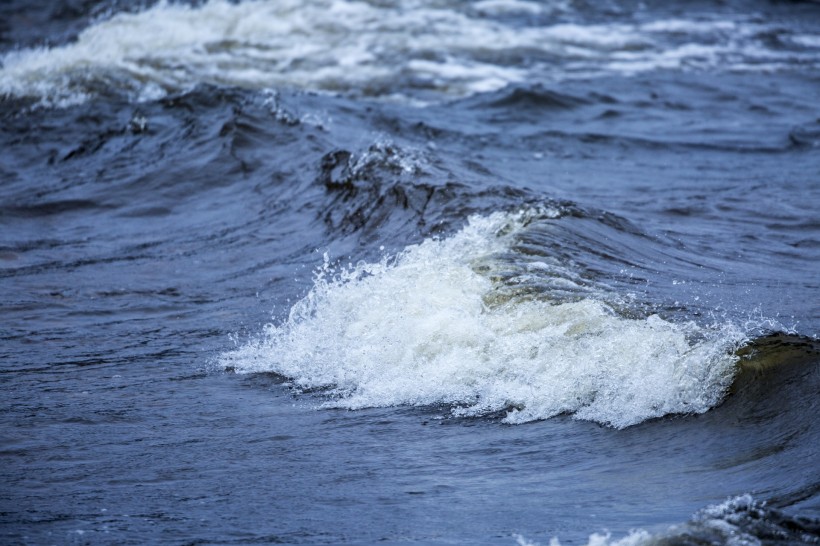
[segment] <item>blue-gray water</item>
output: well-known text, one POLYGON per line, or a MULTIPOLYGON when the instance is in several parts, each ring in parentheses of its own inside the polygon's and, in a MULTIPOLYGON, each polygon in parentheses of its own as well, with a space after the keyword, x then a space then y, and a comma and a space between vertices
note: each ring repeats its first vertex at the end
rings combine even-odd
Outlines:
POLYGON ((820 542, 820 215, 820 6, 810 2, 453 2, 256 1, 133 5, 118 1, 14 2, 0 5, 0 542, 7 544, 550 544, 587 544, 812 544, 820 542))

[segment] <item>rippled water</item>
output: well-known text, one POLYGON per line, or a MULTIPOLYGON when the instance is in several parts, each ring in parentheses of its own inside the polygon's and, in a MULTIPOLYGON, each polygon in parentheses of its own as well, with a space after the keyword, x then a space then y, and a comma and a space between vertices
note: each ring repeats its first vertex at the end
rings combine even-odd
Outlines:
POLYGON ((809 544, 820 542, 818 390, 820 383, 820 154, 820 8, 814 3, 742 1, 724 3, 367 1, 142 3, 88 2, 11 2, 0 6, 0 356, 2 376, 0 535, 7 544, 277 543, 574 544, 809 544))

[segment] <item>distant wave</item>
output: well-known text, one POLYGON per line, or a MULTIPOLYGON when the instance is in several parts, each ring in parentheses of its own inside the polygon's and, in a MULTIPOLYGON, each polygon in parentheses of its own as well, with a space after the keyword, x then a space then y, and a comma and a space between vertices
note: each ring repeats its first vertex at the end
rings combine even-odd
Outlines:
POLYGON ((139 13, 119 13, 88 26, 74 42, 59 47, 26 49, 7 53, 0 62, 0 95, 34 98, 48 104, 64 105, 81 102, 102 93, 119 92, 136 101, 150 100, 202 84, 256 88, 288 87, 421 102, 497 90, 513 83, 550 81, 607 74, 631 74, 656 69, 759 71, 818 68, 820 39, 812 33, 788 32, 775 25, 740 16, 728 21, 724 15, 694 13, 691 19, 648 20, 621 18, 609 23, 580 22, 569 6, 519 1, 465 3, 413 2, 409 8, 339 0, 229 2, 225 0, 211 0, 198 7, 164 2, 139 13))

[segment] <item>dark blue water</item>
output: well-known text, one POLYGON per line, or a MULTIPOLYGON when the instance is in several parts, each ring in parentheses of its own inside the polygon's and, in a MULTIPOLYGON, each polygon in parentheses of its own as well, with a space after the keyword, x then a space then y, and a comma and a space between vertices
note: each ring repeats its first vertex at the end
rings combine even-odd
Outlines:
POLYGON ((0 536, 5 544, 550 544, 812 544, 820 542, 820 343, 820 9, 814 3, 742 2, 688 4, 476 2, 212 2, 191 7, 108 2, 8 3, 0 7, 0 405, 0 536))

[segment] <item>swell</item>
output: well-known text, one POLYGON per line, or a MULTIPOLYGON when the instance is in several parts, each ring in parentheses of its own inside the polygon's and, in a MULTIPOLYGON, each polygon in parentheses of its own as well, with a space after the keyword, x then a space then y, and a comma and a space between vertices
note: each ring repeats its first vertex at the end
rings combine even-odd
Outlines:
MULTIPOLYGON (((514 136, 545 155, 559 142, 565 148, 614 147, 652 152, 703 153, 772 154, 807 151, 816 145, 817 121, 790 111, 788 104, 796 105, 802 102, 800 84, 794 81, 793 95, 787 102, 775 101, 764 104, 748 92, 765 92, 754 79, 738 77, 737 81, 723 75, 719 84, 688 80, 666 74, 653 73, 649 76, 634 76, 628 79, 612 78, 606 82, 605 91, 594 86, 592 92, 588 82, 567 82, 560 85, 512 84, 498 91, 480 94, 454 103, 489 125, 503 129, 502 137, 514 136), (734 131, 728 121, 742 115, 755 121, 745 125, 742 131, 734 131)), ((500 137, 494 145, 505 146, 504 139, 500 137)), ((815 76, 807 75, 815 86, 815 76)))
MULTIPOLYGON (((325 188, 327 197, 319 212, 332 238, 354 235, 362 245, 384 239, 409 235, 405 242, 415 241, 422 237, 448 234, 462 226, 464 221, 472 214, 536 203, 539 199, 535 194, 512 186, 490 184, 482 190, 461 180, 444 165, 439 164, 427 153, 405 150, 388 140, 380 140, 358 153, 343 149, 334 150, 322 157, 316 182, 325 188)), ((562 206, 572 207, 569 202, 562 206)))
MULTIPOLYGON (((718 277, 730 264, 723 256, 695 251, 676 237, 651 232, 622 216, 567 200, 551 198, 548 192, 519 183, 493 155, 497 138, 482 139, 476 150, 469 125, 444 131, 431 129, 437 110, 426 113, 388 106, 373 108, 343 98, 331 100, 306 94, 251 93, 205 86, 194 91, 137 106, 121 101, 90 103, 63 110, 24 111, 4 107, 1 157, 6 168, 18 174, 5 188, 0 223, 27 227, 3 243, 3 249, 18 259, 4 261, 3 276, 79 267, 145 257, 146 244, 158 252, 181 246, 183 254, 192 256, 218 241, 228 245, 251 247, 275 237, 276 229, 296 220, 299 232, 291 237, 283 256, 308 255, 318 247, 333 247, 331 258, 380 259, 379 246, 393 253, 427 238, 448 236, 460 229, 471 215, 543 206, 560 212, 556 218, 541 218, 516 235, 504 257, 490 266, 486 273, 500 282, 499 299, 543 295, 569 302, 595 289, 622 314, 639 318, 654 313, 676 321, 709 314, 709 309, 727 305, 718 295, 707 299, 701 289, 705 272, 718 277), (134 244, 96 245, 92 257, 71 249, 67 261, 41 261, 25 250, 45 238, 34 228, 37 221, 47 218, 67 222, 62 243, 82 247, 83 216, 115 221, 112 242, 118 233, 131 233, 134 244), (544 263, 572 264, 549 273, 544 263), (29 179, 41 180, 37 192, 30 192, 29 179)), ((276 260, 277 250, 267 259, 254 258, 250 271, 276 260)), ((517 99, 523 96, 513 89, 498 100, 517 99)), ((466 111, 454 106, 456 120, 466 111)))
MULTIPOLYGON (((811 416, 816 410, 815 394, 820 387, 820 342, 814 338, 779 332, 758 337, 743 346, 737 353, 739 357, 738 371, 725 404, 720 408, 718 417, 724 422, 748 429, 759 428, 749 439, 749 444, 757 446, 744 456, 739 455, 731 464, 736 465, 747 464, 750 460, 770 458, 768 466, 776 466, 778 458, 787 459, 790 464, 808 464, 809 468, 816 457, 815 447, 820 440, 820 431, 811 416)), ((816 493, 818 475, 815 469, 807 468, 805 479, 795 480, 796 489, 779 492, 770 499, 774 506, 784 508, 797 504, 816 493)))

